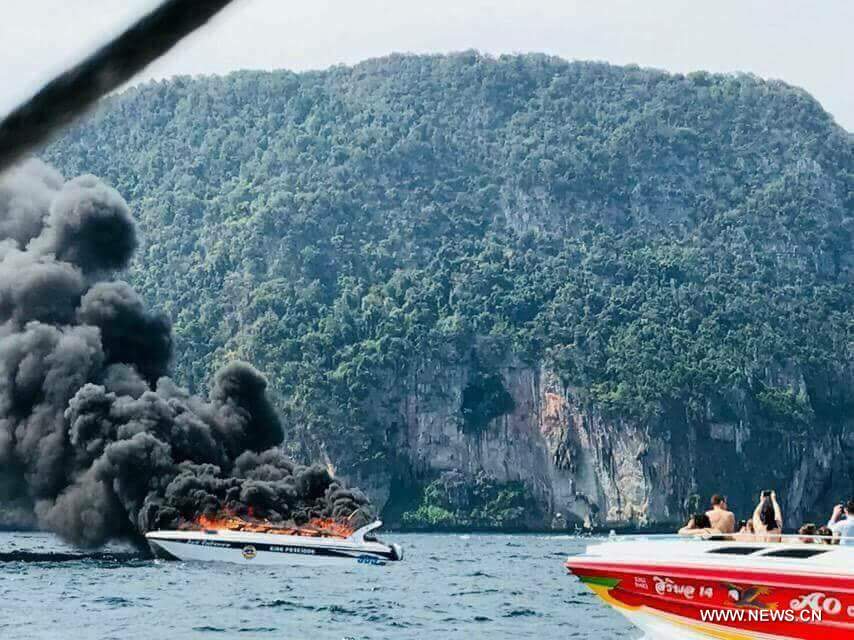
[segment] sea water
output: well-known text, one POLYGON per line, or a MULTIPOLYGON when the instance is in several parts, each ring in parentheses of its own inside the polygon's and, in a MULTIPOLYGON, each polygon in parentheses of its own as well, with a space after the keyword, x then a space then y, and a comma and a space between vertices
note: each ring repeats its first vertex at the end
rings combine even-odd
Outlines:
POLYGON ((592 539, 553 535, 521 535, 383 534, 382 539, 402 544, 406 560, 381 567, 357 564, 318 568, 155 561, 136 556, 125 549, 114 558, 101 556, 76 560, 53 561, 45 554, 78 552, 49 534, 0 532, 0 639, 52 639, 251 638, 355 640, 569 638, 596 640, 638 639, 640 635, 568 574, 562 564, 568 555, 581 552, 592 539))

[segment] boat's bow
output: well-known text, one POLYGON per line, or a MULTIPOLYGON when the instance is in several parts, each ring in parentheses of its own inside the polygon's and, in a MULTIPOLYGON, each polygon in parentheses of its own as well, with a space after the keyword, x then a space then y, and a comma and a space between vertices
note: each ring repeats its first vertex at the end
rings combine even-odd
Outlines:
POLYGON ((732 541, 628 538, 589 546, 586 553, 568 558, 566 568, 604 601, 653 638, 676 640, 715 638, 719 640, 782 639, 854 640, 854 548, 820 544, 754 543, 732 541))

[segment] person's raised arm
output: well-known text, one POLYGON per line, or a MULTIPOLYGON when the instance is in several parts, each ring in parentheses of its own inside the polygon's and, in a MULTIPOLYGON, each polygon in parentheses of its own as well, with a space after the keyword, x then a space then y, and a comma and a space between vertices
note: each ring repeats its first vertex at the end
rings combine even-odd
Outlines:
POLYGON ((843 505, 839 504, 834 507, 832 515, 828 523, 828 527, 834 530, 834 526, 838 524, 843 510, 843 505))
POLYGON ((761 530, 761 526, 762 524, 759 515, 761 507, 762 502, 762 498, 760 496, 760 501, 757 505, 753 513, 752 520, 755 533, 761 530))
POLYGON ((776 498, 776 492, 772 490, 771 494, 771 498, 774 510, 775 518, 778 528, 782 529, 783 523, 783 519, 781 510, 776 498))

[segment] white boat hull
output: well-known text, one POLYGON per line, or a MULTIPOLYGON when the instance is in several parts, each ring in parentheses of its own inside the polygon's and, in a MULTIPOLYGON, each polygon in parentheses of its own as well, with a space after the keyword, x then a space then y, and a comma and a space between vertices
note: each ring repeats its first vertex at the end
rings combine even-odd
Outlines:
POLYGON ((219 548, 165 541, 148 541, 152 547, 156 546, 160 548, 155 550, 155 554, 165 558, 164 550, 169 557, 184 561, 225 562, 252 565, 322 566, 337 565, 343 563, 372 564, 385 564, 387 560, 378 560, 372 556, 358 557, 340 557, 317 555, 309 555, 302 553, 277 553, 266 551, 255 551, 254 555, 245 553, 245 548, 254 546, 248 544, 243 548, 219 548))
POLYGON ((402 549, 397 545, 387 545, 375 540, 364 540, 365 533, 376 527, 376 523, 358 531, 348 538, 319 537, 225 530, 154 531, 145 535, 156 557, 186 561, 223 562, 262 565, 314 566, 345 564, 381 565, 402 559, 402 549))

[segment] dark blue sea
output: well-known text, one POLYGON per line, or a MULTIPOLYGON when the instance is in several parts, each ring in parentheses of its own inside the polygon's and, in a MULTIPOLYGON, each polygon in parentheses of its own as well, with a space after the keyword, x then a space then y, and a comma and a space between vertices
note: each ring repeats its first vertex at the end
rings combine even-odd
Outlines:
POLYGON ((25 554, 69 553, 78 551, 48 534, 0 532, 0 638, 14 640, 51 638, 64 639, 238 638, 403 640, 407 639, 484 638, 490 640, 528 638, 572 638, 596 640, 636 639, 641 636, 564 572, 562 564, 568 554, 580 552, 590 540, 565 536, 519 535, 384 534, 381 538, 404 545, 406 560, 383 567, 356 565, 351 568, 296 568, 285 570, 273 567, 152 561, 133 556, 129 549, 111 548, 119 556, 55 561, 25 554))

